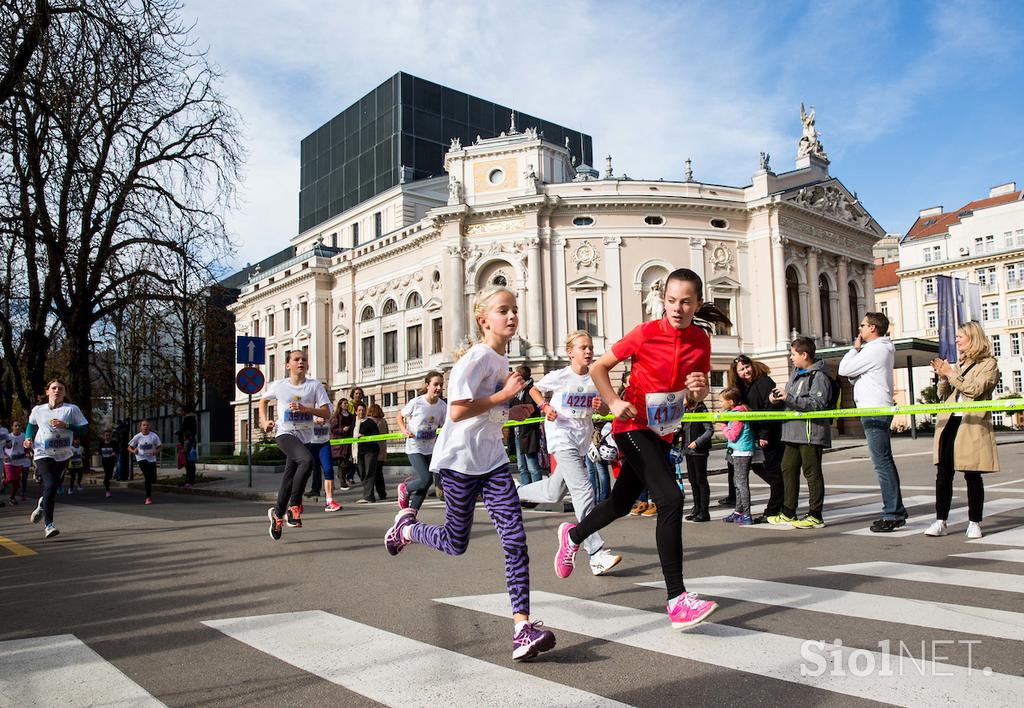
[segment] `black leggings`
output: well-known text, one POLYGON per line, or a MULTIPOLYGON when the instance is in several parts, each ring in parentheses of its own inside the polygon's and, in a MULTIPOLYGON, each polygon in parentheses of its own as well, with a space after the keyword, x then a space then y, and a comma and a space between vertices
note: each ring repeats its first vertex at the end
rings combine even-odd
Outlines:
POLYGON ((116 462, 116 457, 102 457, 101 459, 104 472, 104 478, 103 482, 106 491, 110 492, 110 485, 116 462))
MULTIPOLYGON (((953 492, 953 481, 956 471, 954 467, 954 447, 956 435, 962 419, 958 416, 951 416, 943 430, 939 443, 939 460, 936 477, 936 519, 947 520, 951 505, 953 492)), ((984 501, 984 486, 981 473, 965 471, 964 476, 967 488, 969 521, 981 523, 984 501)))
POLYGON ((376 443, 367 443, 360 446, 359 452, 357 457, 359 474, 363 484, 363 498, 369 501, 375 501, 375 489, 379 492, 383 484, 383 479, 379 484, 377 480, 379 449, 376 443))
POLYGON ((703 515, 709 513, 710 495, 710 489, 707 470, 708 466, 708 457, 704 455, 685 455, 685 461, 692 498, 692 514, 697 515, 703 515))
POLYGON ((609 497, 594 508, 570 533, 571 541, 578 543, 607 526, 615 520, 628 514, 639 494, 647 487, 657 507, 656 542, 668 597, 672 599, 685 592, 682 570, 682 521, 683 495, 676 482, 674 467, 668 457, 670 445, 648 429, 615 434, 614 439, 623 456, 622 467, 609 497))
POLYGON ((144 479, 145 493, 147 498, 152 498, 152 486, 157 478, 156 463, 143 460, 138 460, 139 467, 143 473, 144 479))
POLYGON ((300 506, 302 502, 302 495, 314 464, 314 457, 306 445, 293 435, 287 433, 277 436, 275 440, 279 448, 286 456, 285 468, 281 481, 275 508, 277 515, 283 517, 288 506, 300 506))
POLYGON ((49 457, 35 458, 36 469, 42 479, 43 490, 41 499, 45 525, 53 524, 54 511, 58 488, 61 484, 69 460, 59 462, 49 457))

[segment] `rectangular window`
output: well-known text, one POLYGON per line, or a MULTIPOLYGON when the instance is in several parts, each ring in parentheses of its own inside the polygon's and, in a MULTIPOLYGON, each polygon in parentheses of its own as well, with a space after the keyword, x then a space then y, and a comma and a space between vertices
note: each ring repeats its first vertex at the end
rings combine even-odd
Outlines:
POLYGON ((441 353, 443 349, 443 331, 442 318, 434 318, 432 321, 431 329, 432 337, 432 347, 431 352, 434 354, 441 353))
POLYGON ((986 285, 996 283, 996 267, 980 268, 976 272, 979 284, 986 285))
POLYGON ((924 278, 925 295, 932 295, 936 293, 935 284, 935 278, 924 278))
POLYGON ((1019 267, 1022 264, 1014 263, 1010 263, 1006 265, 1006 275, 1008 287, 1012 289, 1018 286, 1022 273, 1019 267))
POLYGON ((1005 247, 1009 248, 1013 246, 1013 231, 1008 231, 1003 233, 1004 239, 1005 247))
POLYGON ((1024 229, 1018 229, 1014 231, 1015 235, 1015 241, 1016 241, 1015 245, 1018 247, 1024 246, 1024 229))
POLYGON ((984 240, 982 237, 977 237, 974 239, 975 251, 975 255, 979 254, 983 252, 983 248, 984 240))
POLYGON ((888 304, 887 302, 883 302, 881 303, 880 304, 880 312, 887 317, 888 317, 888 304))
MULTIPOLYGON (((726 315, 730 320, 732 319, 731 308, 732 300, 728 298, 714 298, 713 305, 726 315)), ((714 335, 727 336, 732 335, 732 327, 717 322, 714 326, 714 335)))
POLYGON ((381 237, 383 233, 383 223, 382 212, 376 212, 374 215, 374 230, 375 238, 381 237))
POLYGON ((588 332, 592 336, 597 336, 598 332, 598 323, 597 298, 581 298, 576 300, 577 320, 577 329, 588 332))
POLYGON ((941 252, 941 245, 934 245, 924 247, 924 262, 928 263, 942 261, 941 252))
POLYGON ((309 349, 308 345, 305 345, 301 347, 303 354, 306 359, 308 368, 310 364, 309 361, 308 349, 309 349))
POLYGON ((299 314, 300 326, 304 327, 308 325, 308 304, 305 300, 299 303, 299 314))
POLYGON ((1013 390, 1019 393, 1022 389, 1022 383, 1024 383, 1024 380, 1022 380, 1022 370, 1015 370, 1012 372, 1013 390))
POLYGON ((989 253, 994 251, 995 245, 995 235, 987 235, 985 238, 985 252, 989 253))
POLYGON ((416 398, 418 394, 415 389, 406 389, 406 402, 409 402, 416 398))
POLYGON ((291 312, 290 308, 285 308, 283 311, 283 331, 287 332, 291 330, 291 312))
POLYGON ((258 319, 252 319, 252 336, 257 337, 260 335, 260 324, 258 319))
POLYGON ((712 370, 710 373, 710 387, 720 388, 725 386, 725 372, 720 370, 712 370))
POLYGON ((1021 356, 1021 336, 1019 332, 1010 333, 1010 352, 1011 356, 1021 356))
POLYGON ((994 321, 1000 319, 1000 308, 998 300, 993 302, 988 302, 982 303, 982 321, 994 321))
POLYGON ((339 341, 337 344, 337 372, 345 372, 347 369, 347 342, 339 341))
POLYGON ((384 392, 382 395, 382 407, 386 408, 398 406, 398 392, 384 392))
POLYGON ((274 380, 276 376, 275 365, 275 355, 272 354, 268 356, 268 374, 267 379, 274 380))
POLYGON ((1022 303, 1024 303, 1024 299, 1020 298, 1009 298, 1007 302, 1008 308, 1008 317, 1012 318, 1021 317, 1022 303))
POLYGON ((361 364, 363 369, 373 368, 375 364, 374 362, 375 336, 373 336, 363 337, 361 344, 361 364))
POLYGON ((274 336, 274 314, 270 312, 267 316, 267 336, 270 337, 274 336))
POLYGON ((1000 374, 997 380, 995 392, 998 394, 1001 394, 1005 392, 1005 387, 1003 378, 1003 374, 1000 374))
POLYGON ((384 365, 397 364, 397 331, 392 331, 383 333, 384 359, 384 365))
POLYGON ((937 315, 935 310, 930 310, 926 312, 927 329, 933 329, 937 328, 937 315))
POLYGON ((331 234, 331 239, 333 249, 338 247, 338 236, 337 232, 335 232, 331 234))
POLYGON ((359 245, 359 223, 355 221, 352 225, 352 239, 353 246, 359 245))
POLYGON ((997 357, 1001 356, 1001 335, 994 335, 991 337, 992 345, 992 350, 993 356, 997 357))
POLYGON ((422 355, 422 344, 421 340, 422 330, 422 325, 415 325, 407 328, 407 359, 419 359, 422 355))

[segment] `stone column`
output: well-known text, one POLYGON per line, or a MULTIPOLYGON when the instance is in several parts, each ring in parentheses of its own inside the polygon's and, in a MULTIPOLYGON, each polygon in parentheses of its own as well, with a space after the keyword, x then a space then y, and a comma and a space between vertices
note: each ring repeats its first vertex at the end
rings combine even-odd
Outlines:
POLYGON ((443 286, 443 341, 446 360, 450 360, 451 356, 461 345, 466 336, 467 317, 464 278, 464 251, 457 241, 449 243, 445 246, 445 276, 443 286))
MULTIPOLYGON (((852 342, 857 333, 850 333, 852 318, 855 314, 850 312, 849 301, 849 279, 848 260, 840 255, 837 259, 837 271, 839 302, 839 322, 834 335, 847 341, 852 342)), ((859 318, 864 313, 855 313, 859 318)))
POLYGON ((566 282, 566 263, 565 252, 567 245, 567 240, 560 235, 550 240, 553 258, 553 263, 551 303, 554 310, 554 327, 553 340, 557 355, 561 356, 561 351, 558 351, 558 343, 560 338, 571 329, 567 327, 568 297, 566 282))
POLYGON ((809 247, 807 251, 807 278, 809 289, 809 305, 810 319, 808 329, 816 341, 821 341, 824 334, 819 288, 818 257, 821 251, 815 247, 809 247))
POLYGON ((808 286, 805 282, 798 285, 799 306, 801 318, 801 328, 798 328, 798 334, 810 334, 810 318, 808 308, 808 286))
POLYGON ((786 287, 784 241, 783 237, 778 234, 771 237, 771 253, 773 273, 773 288, 775 307, 776 341, 777 349, 784 350, 788 347, 790 331, 790 326, 788 308, 788 296, 786 287))
POLYGON ((607 292, 604 311, 606 320, 604 333, 608 347, 623 337, 623 331, 622 312, 624 305, 622 297, 621 267, 620 251, 622 242, 621 237, 615 236, 608 236, 604 240, 606 263, 605 273, 606 273, 607 292))
POLYGON ((700 276, 703 282, 707 279, 705 277, 704 258, 704 249, 706 242, 705 238, 695 237, 689 237, 691 254, 690 259, 690 268, 700 276))
POLYGON ((543 336, 544 313, 541 282, 542 270, 540 255, 540 239, 536 237, 528 237, 525 241, 527 252, 527 302, 526 313, 527 337, 529 344, 529 357, 544 357, 543 336))
POLYGON ((874 268, 873 264, 864 266, 864 294, 865 306, 868 311, 873 311, 875 307, 874 286, 874 275, 873 277, 874 268))

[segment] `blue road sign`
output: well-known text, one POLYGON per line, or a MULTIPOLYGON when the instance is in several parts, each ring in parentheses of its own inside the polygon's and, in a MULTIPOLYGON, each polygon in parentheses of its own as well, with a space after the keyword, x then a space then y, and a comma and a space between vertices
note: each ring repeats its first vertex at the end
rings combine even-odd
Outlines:
POLYGON ((236 339, 236 363, 252 365, 261 365, 265 364, 265 347, 266 339, 262 337, 237 336, 236 339))
POLYGON ((248 366, 239 370, 236 379, 236 384, 238 388, 242 393, 252 395, 258 393, 263 387, 265 383, 264 374, 254 367, 248 366))

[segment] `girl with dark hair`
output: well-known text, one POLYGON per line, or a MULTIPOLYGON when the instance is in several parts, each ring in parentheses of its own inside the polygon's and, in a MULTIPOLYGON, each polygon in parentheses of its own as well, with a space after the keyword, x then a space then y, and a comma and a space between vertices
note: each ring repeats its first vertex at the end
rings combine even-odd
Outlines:
POLYGON ((571 573, 579 543, 629 512, 639 493, 646 487, 658 507, 656 542, 667 591, 667 611, 673 627, 683 629, 704 621, 718 606, 686 591, 683 579, 682 516, 683 496, 675 480, 675 471, 668 458, 671 441, 680 424, 687 393, 696 401, 704 400, 709 393, 710 337, 706 329, 715 323, 731 324, 723 312, 703 302, 701 278, 690 269, 677 269, 668 276, 664 290, 664 317, 638 325, 591 366, 593 383, 614 416, 613 434, 624 461, 610 498, 598 505, 577 524, 561 524, 558 533, 559 548, 555 560, 556 574, 565 578, 571 573), (620 398, 611 385, 609 371, 628 358, 632 363, 629 383, 620 398))
POLYGON ((399 484, 398 491, 398 500, 400 508, 411 508, 418 511, 421 507, 433 480, 430 465, 438 429, 443 422, 447 413, 447 403, 440 398, 443 385, 443 373, 432 371, 425 376, 425 391, 408 402, 396 418, 399 429, 406 438, 406 452, 415 475, 399 484))
POLYGON ((128 449, 130 453, 135 455, 144 476, 145 494, 144 504, 152 505, 152 488, 157 479, 157 473, 156 464, 162 444, 161 440, 157 434, 151 431, 151 425, 149 420, 141 420, 139 427, 139 432, 128 442, 128 449))

